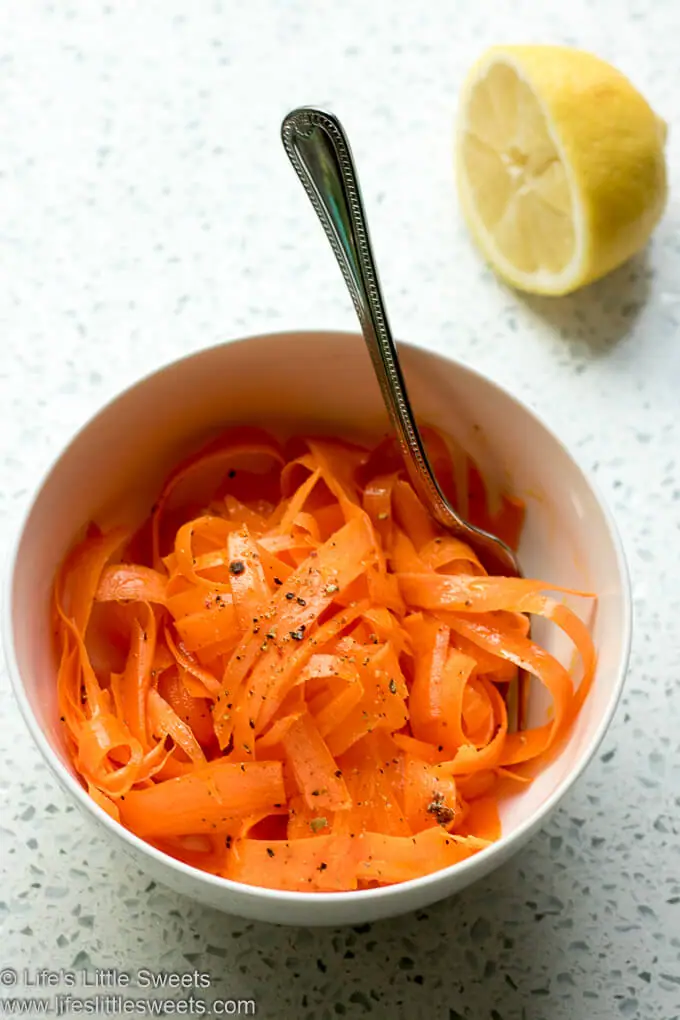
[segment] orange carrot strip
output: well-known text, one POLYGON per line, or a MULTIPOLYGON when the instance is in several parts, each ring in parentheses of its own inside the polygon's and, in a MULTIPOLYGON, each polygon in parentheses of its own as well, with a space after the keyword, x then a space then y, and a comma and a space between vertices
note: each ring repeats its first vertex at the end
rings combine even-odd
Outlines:
POLYGON ((291 676, 291 664, 296 662, 295 644, 300 643, 308 647, 311 626, 322 612, 331 604, 335 593, 348 585, 364 569, 364 560, 374 547, 373 536, 365 521, 357 520, 348 524, 320 549, 314 558, 308 558, 288 580, 284 592, 282 586, 262 614, 266 621, 276 620, 275 630, 266 630, 263 639, 261 630, 249 630, 231 656, 224 676, 222 693, 215 710, 216 731, 222 747, 226 746, 236 726, 239 732, 233 739, 240 747, 246 743, 251 719, 259 724, 258 732, 264 728, 274 715, 282 697, 287 691, 291 676), (237 698, 238 689, 258 659, 259 663, 251 676, 245 700, 237 698), (284 660, 283 651, 288 655, 288 665, 284 660), (232 710, 226 708, 229 703, 237 707, 232 710), (275 636, 267 639, 267 633, 275 636))
POLYGON ((167 579, 152 568, 122 564, 106 567, 100 577, 95 596, 96 601, 143 601, 164 605, 166 600, 167 579))
POLYGON ((223 833, 194 835, 149 840, 156 848, 171 857, 191 866, 215 875, 223 874, 227 853, 223 833))
MULTIPOLYGON (((176 560, 176 570, 189 581, 198 586, 206 588, 213 588, 220 593, 231 593, 231 588, 228 580, 219 581, 205 577, 197 572, 200 568, 194 548, 194 538, 197 531, 211 524, 216 519, 205 516, 194 520, 190 520, 179 529, 176 535, 174 552, 176 560)), ((224 521, 220 521, 220 525, 224 525, 224 521)))
MULTIPOLYGON (((429 610, 446 610, 475 613, 511 609, 518 612, 525 611, 524 606, 536 604, 531 597, 548 587, 543 581, 520 578, 492 577, 475 577, 470 575, 410 574, 398 574, 399 589, 407 603, 429 610)), ((551 588, 569 594, 582 594, 566 588, 551 588)))
POLYGON ((232 495, 227 493, 224 500, 230 521, 238 527, 246 526, 252 534, 258 535, 264 533, 267 526, 265 517, 249 508, 232 495))
POLYGON ((256 541, 256 546, 267 581, 270 587, 275 589, 285 582, 290 576, 293 571, 293 567, 266 548, 260 541, 256 541))
POLYGON ((402 728, 408 717, 408 712, 404 698, 400 692, 402 685, 396 674, 392 676, 389 669, 384 668, 389 662, 385 648, 381 647, 359 664, 359 671, 365 694, 360 702, 328 736, 328 745, 335 756, 343 754, 358 740, 378 727, 391 733, 402 728))
POLYGON ((328 736, 338 724, 345 720, 350 713, 361 701, 364 695, 364 688, 357 676, 354 680, 345 681, 346 686, 341 690, 322 708, 317 712, 313 713, 316 725, 320 735, 324 738, 328 736))
POLYGON ((397 522, 412 543, 415 549, 419 550, 432 541, 436 536, 436 527, 428 511, 416 495, 410 483, 400 479, 394 484, 393 497, 394 514, 397 522))
POLYGON ((462 728, 464 735, 462 743, 468 742, 479 748, 487 745, 493 736, 496 723, 492 700, 490 696, 488 682, 483 678, 472 676, 464 686, 462 700, 462 728))
MULTIPOLYGON (((476 663, 476 670, 477 674, 492 675, 496 682, 509 682, 517 676, 517 666, 510 662, 464 637, 461 633, 454 631, 451 637, 452 645, 459 651, 471 658, 476 663)), ((436 613, 436 618, 442 622, 449 623, 445 614, 436 613)))
POLYGON ((333 821, 333 830, 356 834, 369 830, 376 830, 392 835, 410 835, 411 831, 404 808, 404 793, 403 756, 393 739, 383 730, 376 730, 356 742, 337 760, 351 796, 352 805, 349 811, 336 814, 333 821))
POLYGON ((501 825, 498 807, 498 799, 492 795, 479 797, 469 803, 460 833, 466 836, 473 836, 493 843, 501 837, 501 825))
POLYGON ((458 808, 457 790, 455 781, 451 776, 445 775, 436 766, 407 755, 404 767, 404 812, 412 832, 416 833, 439 824, 443 829, 451 829, 455 824, 458 808))
POLYGON ((284 513, 278 525, 278 529, 279 533, 285 533, 291 530, 294 522, 295 521, 320 478, 320 471, 316 470, 309 477, 298 489, 293 496, 288 504, 284 513))
POLYGON ((55 604, 83 635, 86 631, 93 603, 102 573, 107 563, 118 549, 123 545, 129 534, 123 529, 113 529, 109 534, 86 538, 71 551, 58 572, 55 582, 55 604))
POLYGON ((469 857, 489 845, 488 841, 449 834, 438 826, 424 830, 414 836, 395 836, 372 832, 365 833, 357 839, 354 851, 358 855, 357 880, 375 880, 382 884, 390 884, 410 880, 451 866, 469 857))
POLYGON ((129 654, 121 680, 121 703, 123 718, 133 735, 145 746, 148 742, 147 721, 146 717, 147 699, 151 683, 156 643, 156 620, 151 606, 147 603, 141 603, 141 620, 135 620, 133 624, 129 654))
MULTIPOLYGON (((284 592, 275 597, 272 611, 277 620, 275 637, 269 644, 265 641, 262 650, 267 652, 250 678, 248 716, 256 721, 261 729, 273 715, 290 673, 284 665, 284 652, 290 658, 297 644, 306 644, 313 640, 313 624, 332 601, 336 591, 341 591, 363 570, 374 548, 374 536, 364 517, 349 521, 331 540, 320 547, 316 556, 306 560, 288 580, 284 592)), ((250 644, 257 641, 259 636, 253 635, 250 644)))
POLYGON ((401 733, 394 733, 393 738, 396 745, 405 753, 430 764, 436 764, 447 761, 451 755, 440 745, 436 746, 430 743, 419 740, 407 734, 401 733))
POLYGON ((320 735, 312 718, 307 712, 297 718, 284 735, 282 739, 283 748, 301 792, 310 810, 329 811, 343 810, 350 806, 349 793, 342 777, 336 775, 337 765, 326 744, 320 735))
POLYGON ((220 600, 212 604, 210 608, 184 616, 175 622, 175 628, 180 639, 186 650, 190 652, 197 652, 215 645, 222 645, 231 649, 238 640, 240 635, 237 614, 232 602, 220 596, 220 600))
MULTIPOLYGON (((102 690, 90 660, 84 638, 74 622, 64 616, 61 606, 57 604, 58 615, 67 635, 75 644, 79 666, 79 682, 77 688, 73 692, 75 705, 79 707, 79 715, 83 718, 91 718, 108 713, 110 700, 107 692, 102 690)), ((70 648, 68 642, 64 648, 70 648)))
POLYGON ((85 716, 84 710, 81 702, 80 655, 77 647, 70 648, 68 644, 64 642, 61 653, 57 676, 57 692, 60 715, 71 739, 77 734, 79 727, 85 716))
POLYGON ((230 562, 230 581, 233 603, 238 621, 242 630, 253 623, 253 618, 259 616, 269 598, 269 590, 256 547, 246 526, 228 536, 228 550, 230 562))
POLYGON ((496 788, 498 781, 498 775, 502 770, 498 769, 492 770, 485 770, 484 769, 465 775, 458 776, 456 779, 457 788, 460 795, 468 803, 479 797, 489 794, 496 788))
POLYGON ((174 710, 161 696, 156 689, 152 688, 149 692, 148 697, 149 727, 152 733, 159 738, 170 736, 176 745, 189 757, 192 762, 202 764, 206 761, 205 756, 190 726, 178 716, 174 710))
POLYGON ((269 435, 258 429, 241 427, 233 429, 211 441, 200 450, 180 463, 169 475, 152 513, 152 538, 154 566, 158 569, 160 558, 160 526, 162 514, 173 493, 196 468, 204 469, 207 464, 225 465, 244 455, 265 455, 282 464, 283 458, 279 447, 269 435))
POLYGON ((465 744, 458 749, 451 761, 442 763, 436 766, 445 774, 456 777, 476 772, 481 770, 494 768, 500 764, 507 738, 507 710, 502 698, 494 686, 487 681, 485 686, 494 709, 497 728, 495 736, 484 747, 478 748, 471 744, 465 744))
POLYGON ((219 608, 216 597, 220 595, 220 600, 228 605, 232 603, 231 594, 195 586, 180 575, 174 574, 167 583, 166 607, 176 621, 191 616, 219 608))
POLYGON ((434 619, 426 618, 420 614, 407 620, 405 626, 413 642, 416 660, 414 678, 409 697, 410 724, 414 736, 423 741, 437 744, 441 743, 439 731, 442 720, 442 691, 444 672, 449 650, 450 628, 434 619))
POLYGON ((374 478, 365 486, 363 494, 363 506, 370 518, 376 531, 379 536, 384 547, 389 546, 391 540, 393 524, 392 507, 392 493, 398 477, 397 473, 374 478))
POLYGON ((83 721, 77 734, 78 746, 76 764, 80 772, 103 792, 112 795, 126 793, 137 779, 142 757, 142 747, 119 719, 111 713, 100 713, 91 719, 83 721))
POLYGON ((334 835, 275 841, 244 839, 234 841, 228 860, 225 875, 229 879, 247 884, 285 890, 310 892, 338 891, 356 888, 356 868, 353 857, 351 838, 334 835))
POLYGON ((406 608, 402 605, 399 609, 391 609, 381 605, 374 605, 366 609, 362 615, 364 620, 369 627, 371 633, 375 633, 381 641, 390 643, 397 655, 410 649, 410 642, 409 637, 399 618, 403 614, 406 608))
POLYGON ((470 546, 458 539, 451 536, 437 536, 420 551, 420 557, 424 566, 430 570, 439 570, 453 564, 460 564, 459 570, 465 565, 464 573, 470 573, 480 576, 487 574, 477 556, 470 546))
POLYGON ((256 739, 255 744, 256 757, 261 760, 270 759, 282 759, 285 755, 283 739, 294 724, 303 713, 298 711, 278 719, 273 723, 266 733, 256 739))
POLYGON ((101 792, 95 784, 88 780, 88 792, 91 798, 115 821, 120 822, 120 815, 118 807, 115 801, 105 794, 101 792))
POLYGON ((451 615, 451 626, 475 643, 497 653, 538 678, 546 687, 552 696, 554 713, 552 722, 536 729, 508 735, 501 758, 496 764, 511 765, 525 760, 543 752, 553 743, 567 717, 573 693, 573 684, 568 672, 556 659, 529 639, 518 635, 504 634, 500 644, 496 630, 479 620, 469 620, 451 615))
POLYGON ((177 836, 190 833, 209 833, 215 828, 227 828, 235 822, 257 811, 274 810, 274 804, 285 799, 280 762, 254 762, 241 765, 217 761, 195 768, 190 774, 156 784, 141 790, 131 790, 120 804, 121 819, 124 825, 141 836, 177 836))
POLYGON ((288 818, 286 835, 288 840, 327 836, 334 830, 334 813, 327 811, 322 813, 317 810, 313 810, 308 807, 306 800, 300 793, 289 798, 288 807, 288 818))
POLYGON ((199 685, 199 694, 192 693, 197 689, 192 682, 193 678, 184 670, 167 670, 158 682, 158 693, 171 707, 181 721, 187 725, 200 745, 204 747, 214 742, 214 734, 210 712, 211 702, 204 695, 203 685, 199 685))
MULTIPOLYGON (((176 671, 169 670, 171 675, 175 672, 182 685, 190 696, 194 698, 206 700, 211 705, 213 698, 203 682, 198 679, 182 666, 176 665, 176 671)), ((210 726, 212 733, 212 719, 211 717, 210 726)))
POLYGON ((216 678, 208 671, 204 669, 198 664, 190 653, 179 644, 175 643, 169 630, 167 628, 164 633, 166 645, 178 665, 199 680, 209 694, 213 696, 219 695, 221 691, 221 686, 216 678))

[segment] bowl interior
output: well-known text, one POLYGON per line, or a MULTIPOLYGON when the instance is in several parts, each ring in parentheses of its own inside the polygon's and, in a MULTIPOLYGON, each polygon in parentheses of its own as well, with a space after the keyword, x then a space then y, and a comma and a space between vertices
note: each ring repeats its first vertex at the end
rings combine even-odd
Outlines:
MULTIPOLYGON (((58 564, 84 524, 93 518, 102 524, 137 521, 148 512, 164 476, 177 460, 219 428, 235 423, 256 423, 289 433, 307 428, 353 436, 378 436, 388 430, 381 399, 361 338, 351 334, 308 333, 272 335, 239 341, 202 352, 146 378, 107 407, 80 432, 50 472, 28 514, 17 550, 11 590, 11 635, 19 673, 30 710, 54 752, 72 773, 59 732, 49 612, 51 582, 58 564)), ((526 575, 596 592, 600 596, 591 624, 599 656, 596 682, 570 740, 539 778, 504 806, 503 828, 505 836, 530 819, 565 779, 587 756, 613 706, 627 652, 628 602, 625 570, 612 525, 584 476, 557 439, 521 404, 488 381, 454 362, 406 345, 400 349, 410 393, 419 419, 458 437, 481 464, 526 501, 528 516, 519 555, 526 575)), ((534 634, 570 667, 570 653, 554 627, 537 625, 534 634)), ((540 690, 532 690, 531 713, 537 723, 545 720, 546 702, 540 690)), ((584 615, 588 604, 581 600, 573 604, 584 615)))

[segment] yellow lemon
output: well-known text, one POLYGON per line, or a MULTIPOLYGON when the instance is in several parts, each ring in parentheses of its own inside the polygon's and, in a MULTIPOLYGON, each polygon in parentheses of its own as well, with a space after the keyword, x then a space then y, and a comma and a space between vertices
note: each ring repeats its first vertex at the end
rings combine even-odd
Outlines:
POLYGON ((535 45, 509 45, 490 48, 468 74, 461 97, 456 140, 458 182, 463 213, 482 252, 499 274, 515 287, 529 292, 558 295, 568 293, 608 273, 644 246, 663 211, 667 193, 664 148, 666 126, 626 77, 609 64, 589 53, 567 47, 535 45))

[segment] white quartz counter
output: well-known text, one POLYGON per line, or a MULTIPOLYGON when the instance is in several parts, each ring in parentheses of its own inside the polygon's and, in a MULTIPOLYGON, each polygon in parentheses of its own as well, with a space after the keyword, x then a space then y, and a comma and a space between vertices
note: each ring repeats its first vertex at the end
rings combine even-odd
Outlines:
POLYGON ((680 6, 672 0, 583 0, 505 3, 488 0, 348 0, 337 2, 126 0, 4 0, 0 15, 0 534, 5 545, 40 471, 79 424, 121 387, 167 358, 234 336, 292 327, 354 328, 353 314, 333 259, 278 141, 280 117, 297 103, 329 104, 341 116, 352 136, 395 332, 402 338, 455 354, 519 393, 546 418, 603 486, 622 532, 633 580, 636 618, 633 655, 623 702, 600 754, 546 830, 514 861, 457 899, 389 923, 335 931, 280 929, 224 917, 177 897, 136 872, 81 818, 48 773, 31 743, 4 676, 0 679, 0 967, 174 971, 197 969, 210 975, 208 998, 255 999, 262 1018, 404 1017, 443 1020, 669 1020, 680 1015, 680 685, 680 214, 677 197, 680 180, 680 6), (599 284, 565 300, 525 299, 499 285, 471 248, 457 212, 452 177, 451 126, 459 83, 466 68, 487 44, 506 40, 568 42, 594 50, 630 75, 670 124, 668 148, 674 197, 647 253, 599 284))

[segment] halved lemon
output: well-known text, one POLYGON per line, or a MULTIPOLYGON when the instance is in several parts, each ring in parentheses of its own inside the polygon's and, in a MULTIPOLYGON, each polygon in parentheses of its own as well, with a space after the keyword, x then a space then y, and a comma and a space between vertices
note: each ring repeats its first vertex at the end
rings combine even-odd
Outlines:
POLYGON ((463 213, 482 252, 500 275, 517 288, 534 293, 565 294, 606 274, 643 247, 660 217, 666 203, 665 124, 623 74, 595 55, 562 46, 511 45, 489 49, 468 74, 461 97, 456 139, 458 184, 463 213))

